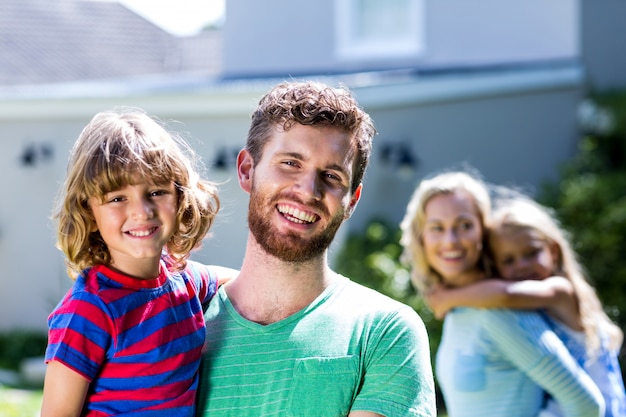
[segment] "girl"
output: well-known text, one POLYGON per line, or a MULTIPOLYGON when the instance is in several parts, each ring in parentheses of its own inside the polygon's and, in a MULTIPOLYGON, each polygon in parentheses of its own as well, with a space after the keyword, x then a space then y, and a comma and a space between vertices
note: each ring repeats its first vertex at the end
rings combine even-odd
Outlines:
MULTIPOLYGON (((617 357, 624 337, 621 329, 611 321, 604 311, 594 289, 588 282, 564 231, 550 211, 527 197, 520 196, 501 200, 492 217, 489 235, 489 244, 494 264, 501 279, 488 280, 462 288, 450 289, 438 288, 428 294, 428 301, 440 318, 450 309, 457 306, 492 308, 499 307, 533 309, 544 309, 550 318, 553 329, 602 391, 606 404, 606 417, 626 417, 626 397, 619 363, 617 357)), ((562 415, 552 403, 549 408, 554 415, 562 415)))
MULTIPOLYGON (((544 408, 544 392, 550 393, 559 403, 568 417, 598 417, 603 413, 604 401, 598 388, 577 363, 543 317, 538 312, 498 309, 457 308, 446 315, 435 363, 436 374, 450 417, 482 417, 487 416, 536 417, 544 408)), ((413 283, 423 292, 439 284, 457 288, 474 285, 491 277, 490 269, 483 256, 486 220, 490 218, 491 202, 487 186, 477 178, 463 172, 449 172, 421 181, 408 206, 406 215, 401 225, 404 250, 403 259, 411 264, 413 283)))
MULTIPOLYGON (((47 365, 41 416, 110 416, 115 415, 194 416, 199 363, 205 335, 202 307, 217 291, 217 268, 212 269, 188 260, 191 250, 198 246, 207 233, 219 208, 219 201, 214 184, 200 178, 194 163, 194 154, 184 142, 173 137, 160 125, 141 111, 112 111, 97 114, 83 130, 71 152, 67 175, 55 215, 58 225, 58 247, 65 253, 69 272, 75 283, 48 318, 49 336, 46 358, 47 365)), ((219 275, 234 275, 225 269, 219 275)))

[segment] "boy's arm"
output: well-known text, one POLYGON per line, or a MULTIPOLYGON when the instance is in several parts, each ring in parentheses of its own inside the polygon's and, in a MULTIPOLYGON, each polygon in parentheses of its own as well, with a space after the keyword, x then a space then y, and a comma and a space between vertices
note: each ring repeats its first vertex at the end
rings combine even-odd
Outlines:
POLYGON ((218 281, 218 286, 221 286, 236 278, 238 276, 240 271, 238 270, 227 267, 215 265, 208 265, 212 270, 216 272, 217 277, 218 281))
POLYGON ((79 374, 57 361, 50 361, 47 366, 44 383, 43 395, 41 412, 40 417, 76 417, 80 416, 86 396, 89 385, 89 381, 79 374))
POLYGON ((507 281, 500 279, 489 279, 459 288, 453 288, 437 287, 425 296, 436 317, 441 318, 451 309, 455 307, 494 308, 537 309, 546 309, 557 318, 574 328, 580 329, 578 306, 573 287, 569 280, 563 277, 555 276, 540 280, 507 281))

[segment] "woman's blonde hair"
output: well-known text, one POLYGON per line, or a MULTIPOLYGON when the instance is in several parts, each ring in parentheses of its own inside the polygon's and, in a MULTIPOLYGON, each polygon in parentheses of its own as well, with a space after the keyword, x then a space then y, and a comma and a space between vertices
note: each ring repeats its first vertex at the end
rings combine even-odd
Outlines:
POLYGON ((197 248, 208 232, 220 205, 215 184, 200 178, 198 160, 194 152, 182 138, 171 134, 158 122, 139 109, 121 108, 96 114, 80 134, 70 154, 65 182, 61 189, 53 216, 57 223, 57 247, 64 252, 69 273, 74 279, 83 269, 99 264, 110 264, 111 258, 107 246, 98 231, 92 232, 94 219, 87 202, 92 197, 103 199, 107 193, 144 180, 156 184, 174 183, 178 196, 178 207, 175 231, 165 248, 175 270, 184 267, 192 249, 197 248))
POLYGON ((570 243, 570 238, 568 234, 560 224, 553 210, 538 203, 529 197, 521 196, 510 198, 494 199, 494 209, 488 230, 511 231, 533 232, 544 238, 547 244, 555 244, 558 251, 555 268, 553 274, 565 277, 571 282, 578 301, 578 307, 586 339, 588 351, 593 358, 601 344, 599 328, 605 329, 601 333, 608 336, 610 348, 620 348, 623 338, 623 333, 619 327, 613 323, 603 309, 595 290, 588 281, 584 269, 570 243))
MULTIPOLYGON (((452 171, 443 173, 422 181, 414 193, 407 207, 407 211, 403 220, 400 225, 402 236, 400 242, 403 247, 402 261, 411 267, 411 278, 414 285, 419 291, 426 291, 435 284, 442 282, 442 277, 430 265, 426 259, 422 236, 425 223, 425 206, 433 197, 443 194, 449 194, 459 191, 465 191, 473 198, 483 230, 485 230, 486 222, 490 215, 491 209, 491 201, 488 188, 484 182, 477 175, 462 171, 452 171)), ((483 256, 478 268, 485 269, 483 256)))

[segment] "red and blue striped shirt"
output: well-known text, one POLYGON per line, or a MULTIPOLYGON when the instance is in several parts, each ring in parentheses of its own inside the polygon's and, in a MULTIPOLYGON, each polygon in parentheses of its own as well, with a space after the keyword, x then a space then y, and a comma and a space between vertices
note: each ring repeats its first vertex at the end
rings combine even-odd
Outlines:
POLYGON ((195 399, 198 382, 198 370, 205 333, 202 305, 215 295, 217 288, 217 275, 207 266, 191 261, 183 271, 169 272, 166 263, 162 259, 160 276, 152 280, 140 280, 128 277, 101 265, 85 270, 48 318, 49 331, 45 362, 58 361, 86 378, 90 384, 82 415, 87 416, 158 416, 193 416, 195 412, 195 399))

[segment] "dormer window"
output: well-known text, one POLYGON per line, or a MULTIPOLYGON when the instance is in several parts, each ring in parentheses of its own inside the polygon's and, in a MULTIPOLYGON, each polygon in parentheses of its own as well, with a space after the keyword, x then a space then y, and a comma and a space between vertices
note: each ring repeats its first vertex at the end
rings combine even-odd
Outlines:
POLYGON ((336 0, 336 19, 335 24, 337 36, 337 57, 344 60, 371 58, 397 58, 414 57, 422 53, 425 45, 424 38, 424 0, 336 0))

